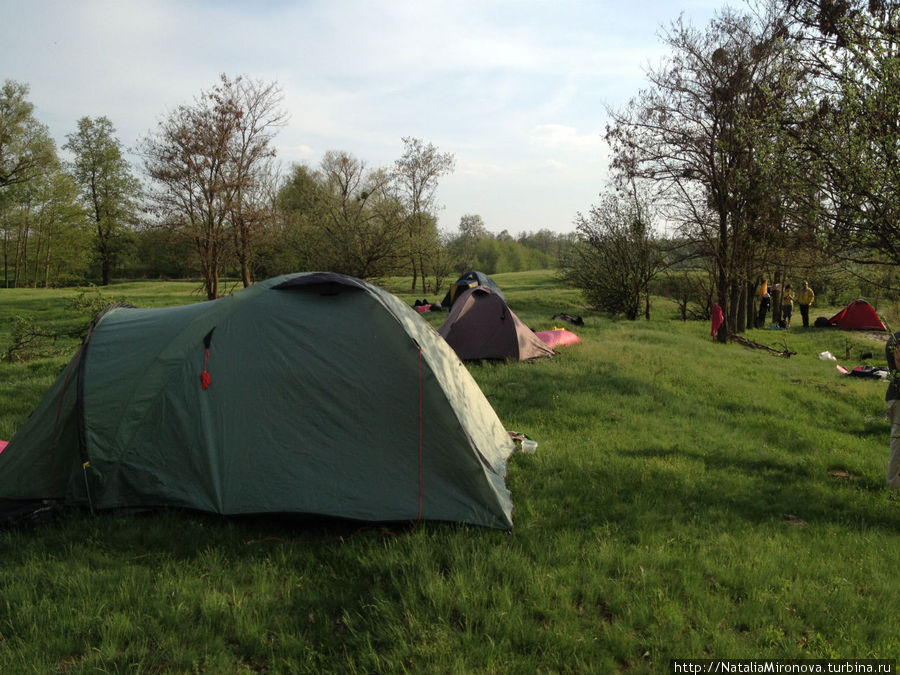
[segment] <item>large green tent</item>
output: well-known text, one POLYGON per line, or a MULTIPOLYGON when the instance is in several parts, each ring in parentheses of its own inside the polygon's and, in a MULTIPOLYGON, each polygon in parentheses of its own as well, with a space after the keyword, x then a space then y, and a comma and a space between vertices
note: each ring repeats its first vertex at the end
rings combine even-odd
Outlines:
POLYGON ((53 500, 100 509, 129 506, 176 506, 224 514, 304 513, 371 521, 431 519, 510 528, 513 508, 505 483, 507 461, 515 445, 470 374, 442 338, 415 311, 388 292, 360 280, 336 274, 312 273, 274 278, 215 301, 170 308, 112 307, 97 318, 85 342, 0 457, 0 500, 53 500))

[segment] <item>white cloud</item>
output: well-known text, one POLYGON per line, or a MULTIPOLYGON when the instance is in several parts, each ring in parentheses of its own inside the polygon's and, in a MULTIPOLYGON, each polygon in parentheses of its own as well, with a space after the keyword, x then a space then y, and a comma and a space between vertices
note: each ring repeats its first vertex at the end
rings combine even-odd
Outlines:
POLYGON ((584 152, 595 152, 601 147, 606 145, 600 132, 580 133, 573 127, 560 124, 542 124, 532 129, 529 135, 529 141, 532 145, 542 149, 584 152))
MULTIPOLYGON (((9 4, 0 27, 0 55, 5 77, 29 84, 37 115, 61 144, 81 116, 109 116, 126 147, 132 147, 169 111, 214 85, 221 72, 278 82, 291 120, 276 139, 282 160, 316 164, 326 150, 347 150, 372 166, 390 164, 402 151, 401 136, 418 136, 457 156, 457 172, 441 183, 438 198, 448 205, 441 221, 452 214, 482 213, 491 229, 536 229, 551 223, 566 231, 574 212, 586 208, 602 182, 607 149, 602 140, 606 104, 621 105, 644 85, 643 69, 663 53, 655 34, 659 25, 677 17, 678 10, 662 0, 633 3, 574 0, 378 0, 266 0, 249 4, 216 0, 148 0, 125 2, 106 0, 33 0, 9 4)), ((702 26, 714 0, 687 0, 704 4, 695 23, 702 26)))

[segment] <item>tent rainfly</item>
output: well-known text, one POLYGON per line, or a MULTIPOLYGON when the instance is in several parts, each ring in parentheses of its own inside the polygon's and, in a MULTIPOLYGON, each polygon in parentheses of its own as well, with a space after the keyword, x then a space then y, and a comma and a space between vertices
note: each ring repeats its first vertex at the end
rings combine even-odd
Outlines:
POLYGON ((848 304, 845 308, 832 317, 828 321, 831 326, 846 330, 886 331, 886 327, 872 306, 864 300, 858 299, 848 304))
POLYGON ((115 306, 98 315, 83 345, 0 456, 0 497, 7 506, 43 500, 95 508, 174 506, 222 514, 299 513, 371 521, 440 520, 507 529, 512 525, 512 501, 505 484, 507 461, 515 446, 468 370, 432 328, 395 296, 364 281, 332 273, 310 273, 273 278, 218 300, 177 307, 148 309, 115 306))
POLYGON ((438 331, 462 360, 496 359, 526 361, 552 357, 554 350, 544 342, 513 313, 502 298, 488 287, 477 286, 466 291, 458 298, 449 315, 438 331))

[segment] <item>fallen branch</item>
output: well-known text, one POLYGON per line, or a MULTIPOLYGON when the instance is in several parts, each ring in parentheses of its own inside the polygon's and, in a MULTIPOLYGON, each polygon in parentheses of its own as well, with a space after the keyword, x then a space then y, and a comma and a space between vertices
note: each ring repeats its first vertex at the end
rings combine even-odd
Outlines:
POLYGON ((728 337, 729 341, 736 342, 748 348, 760 349, 777 356, 789 358, 798 352, 788 350, 786 343, 784 350, 780 351, 774 348, 758 343, 743 336, 735 334, 730 334, 728 337))

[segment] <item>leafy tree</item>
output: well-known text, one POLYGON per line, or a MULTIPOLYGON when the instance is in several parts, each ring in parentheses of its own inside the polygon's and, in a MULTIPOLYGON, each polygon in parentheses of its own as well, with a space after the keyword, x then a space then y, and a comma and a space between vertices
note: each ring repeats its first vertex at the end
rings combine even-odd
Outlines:
POLYGON ((565 277, 583 292, 591 306, 613 315, 622 315, 633 321, 643 312, 648 321, 650 317, 649 285, 654 278, 665 266, 665 259, 654 232, 646 200, 640 199, 635 191, 629 198, 611 191, 602 196, 600 204, 591 208, 588 215, 578 214, 576 221, 579 240, 564 268, 565 277))
POLYGON ((384 169, 369 170, 365 163, 348 152, 328 150, 323 157, 317 171, 297 165, 279 192, 277 200, 284 234, 301 269, 325 269, 362 278, 372 278, 394 273, 408 257, 406 222, 403 206, 393 194, 391 173, 384 169))
POLYGON ((6 188, 13 185, 26 183, 57 163, 56 150, 46 127, 33 117, 33 105, 26 99, 30 88, 25 84, 6 80, 0 92, 0 199, 2 199, 6 188))
POLYGON ((436 227, 428 227, 436 222, 434 215, 436 191, 440 177, 453 171, 456 159, 452 153, 442 153, 431 143, 425 144, 421 139, 406 136, 402 140, 405 148, 403 156, 395 162, 394 173, 403 201, 408 213, 407 222, 409 244, 407 248, 410 258, 412 277, 412 290, 416 288, 417 279, 421 275, 424 292, 426 275, 424 267, 424 261, 428 252, 438 237, 436 227))
POLYGON ((4 233, 3 263, 6 287, 47 286, 73 279, 82 279, 90 258, 88 218, 78 199, 78 188, 70 177, 57 168, 35 177, 28 182, 11 186, 10 199, 1 213, 4 233))
POLYGON ((283 97, 277 84, 238 78, 229 85, 241 111, 233 150, 235 166, 236 191, 230 216, 235 245, 235 251, 244 288, 251 284, 251 267, 254 257, 256 240, 267 225, 271 225, 274 219, 274 203, 277 190, 277 179, 271 162, 275 155, 273 141, 277 130, 287 122, 287 114, 281 107, 283 97))
POLYGON ((845 261, 872 265, 900 265, 900 30, 900 4, 881 0, 778 0, 791 20, 790 27, 797 41, 804 46, 804 66, 817 75, 818 89, 811 93, 813 112, 808 116, 803 136, 819 168, 811 191, 831 226, 830 237, 833 252, 845 261))
POLYGON ((199 276, 201 268, 196 253, 188 234, 184 230, 171 228, 145 227, 136 230, 132 233, 133 241, 126 270, 128 275, 137 278, 182 279, 199 276))
POLYGON ((27 99, 29 89, 27 85, 7 80, 0 91, 0 229, 2 241, 3 286, 49 285, 82 273, 86 264, 83 243, 84 214, 77 203, 77 191, 72 180, 61 172, 55 146, 46 127, 33 117, 33 106, 27 99))
POLYGON ((488 274, 493 274, 497 273, 502 254, 501 247, 498 241, 493 236, 479 240, 477 245, 473 267, 488 274))
POLYGON ((329 151, 323 157, 320 170, 323 186, 330 198, 323 202, 322 226, 333 262, 329 269, 365 279, 389 274, 397 269, 400 262, 408 253, 402 206, 391 194, 391 173, 384 169, 368 170, 365 163, 348 153, 329 151))
POLYGON ((320 173, 307 166, 296 163, 291 169, 288 176, 281 183, 276 198, 276 219, 261 241, 261 247, 258 264, 262 265, 271 277, 275 269, 280 273, 330 268, 330 260, 321 261, 321 253, 328 250, 321 223, 325 213, 326 204, 331 197, 322 184, 320 173))
POLYGON ((96 247, 101 269, 101 285, 108 285, 118 252, 121 232, 135 223, 140 186, 122 152, 121 144, 115 136, 114 126, 107 117, 95 118, 83 117, 78 122, 77 131, 67 136, 67 142, 63 147, 73 153, 74 158, 70 166, 70 171, 81 191, 83 201, 91 215, 96 231, 96 247))
POLYGON ((460 263, 460 274, 472 269, 479 241, 490 237, 481 215, 467 214, 461 217, 458 228, 459 234, 456 241, 460 263))
POLYGON ((520 233, 516 240, 527 248, 541 254, 544 261, 543 267, 551 267, 556 265, 564 256, 573 244, 575 237, 574 233, 566 234, 559 234, 547 229, 542 229, 535 232, 520 233))

